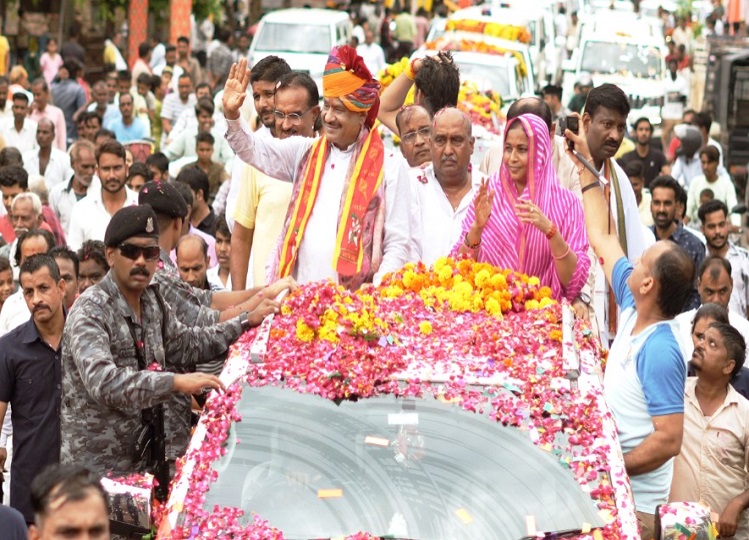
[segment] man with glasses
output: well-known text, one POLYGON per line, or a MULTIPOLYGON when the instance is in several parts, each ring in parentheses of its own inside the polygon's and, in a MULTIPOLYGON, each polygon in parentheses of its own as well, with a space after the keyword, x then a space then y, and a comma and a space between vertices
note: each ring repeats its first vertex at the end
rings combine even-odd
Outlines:
POLYGON ((412 205, 418 209, 418 222, 411 242, 413 259, 422 261, 427 265, 433 264, 439 257, 448 255, 460 238, 463 219, 476 191, 480 185, 482 176, 479 171, 473 172, 470 162, 474 146, 471 121, 467 116, 456 108, 450 107, 435 113, 431 133, 431 163, 421 168, 411 170, 412 205), (413 252, 420 249, 420 253, 413 252))
POLYGON ((432 123, 430 115, 424 107, 417 105, 409 105, 398 112, 395 121, 401 141, 401 153, 411 167, 420 167, 427 164, 431 161, 431 143, 432 123))
MULTIPOLYGON (((232 286, 234 290, 241 290, 250 285, 261 286, 266 283, 266 264, 281 233, 293 186, 288 183, 278 181, 247 165, 241 178, 237 206, 234 212, 234 228, 232 236, 232 259, 231 264, 232 286), (252 272, 249 271, 249 262, 252 253, 252 272)), ((281 77, 276 86, 274 116, 276 137, 281 140, 296 135, 310 138, 314 137, 320 121, 319 95, 316 83, 309 75, 298 72, 290 72, 281 77)))
POLYGON ((228 125, 226 138, 239 157, 274 178, 293 183, 293 192, 279 246, 271 261, 269 275, 274 278, 292 275, 300 284, 329 279, 353 291, 365 283, 379 284, 383 275, 401 268, 409 257, 410 202, 408 167, 400 157, 386 151, 377 130, 373 128, 379 106, 379 85, 351 46, 345 45, 331 49, 323 76, 323 136, 316 139, 292 137, 282 141, 261 139, 254 136, 239 114, 250 78, 245 59, 234 65, 224 91, 223 102, 228 125))
POLYGON ((158 219, 150 205, 125 207, 112 217, 105 234, 106 255, 111 270, 102 281, 88 289, 75 303, 69 313, 62 340, 61 463, 84 463, 96 473, 129 474, 139 469, 133 451, 135 439, 149 423, 155 425, 163 421, 163 405, 174 394, 191 394, 224 387, 217 376, 201 373, 173 373, 177 371, 192 371, 195 363, 225 351, 247 326, 247 312, 211 327, 186 327, 164 301, 157 287, 151 284, 160 256, 158 219))
POLYGON ((69 229, 67 233, 68 246, 74 250, 78 250, 85 240, 103 240, 106 229, 112 216, 123 207, 136 205, 138 195, 126 187, 128 168, 125 162, 125 149, 119 142, 111 140, 103 143, 96 152, 97 170, 101 183, 101 187, 88 193, 86 197, 76 203, 72 208, 69 229))

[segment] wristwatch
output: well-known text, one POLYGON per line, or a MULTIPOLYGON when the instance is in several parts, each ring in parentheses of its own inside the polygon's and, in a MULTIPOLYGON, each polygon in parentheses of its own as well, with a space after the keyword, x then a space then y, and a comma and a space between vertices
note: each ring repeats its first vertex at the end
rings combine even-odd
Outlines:
POLYGON ((576 298, 574 299, 576 300, 580 299, 579 300, 583 302, 586 306, 590 306, 592 301, 591 297, 586 293, 584 292, 580 292, 576 298))

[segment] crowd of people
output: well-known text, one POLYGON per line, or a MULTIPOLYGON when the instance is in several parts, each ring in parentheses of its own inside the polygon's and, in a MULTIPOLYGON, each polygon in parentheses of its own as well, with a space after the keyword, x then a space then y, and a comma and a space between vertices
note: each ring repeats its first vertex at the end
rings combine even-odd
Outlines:
MULTIPOLYGON (((126 474, 141 469, 144 457, 133 452, 133 441, 147 433, 163 466, 159 472, 166 486, 176 459, 185 452, 193 419, 208 391, 223 388, 219 377, 228 348, 245 329, 280 309, 277 295, 309 282, 331 280, 350 290, 380 282, 383 276, 414 260, 430 264, 451 253, 537 276, 558 301, 565 298, 610 348, 604 380, 605 396, 616 420, 643 538, 653 538, 656 507, 670 500, 704 501, 714 509, 721 537, 749 538, 747 469, 749 370, 743 366, 749 329, 749 253, 734 242, 742 232, 736 188, 722 163, 723 148, 711 135, 712 117, 687 109, 672 127, 674 143, 653 144, 654 128, 645 117, 627 126, 630 104, 622 90, 611 84, 583 88, 578 134, 559 128, 561 93, 549 86, 541 97, 520 98, 508 110, 502 139, 486 153, 480 168, 471 166, 475 142, 470 119, 456 107, 461 75, 447 52, 414 61, 382 92, 362 47, 375 39, 367 21, 380 14, 361 12, 363 45, 334 47, 325 67, 321 97, 315 81, 272 54, 250 67, 244 54, 235 55, 230 35, 217 28, 215 46, 193 56, 188 36, 173 44, 143 43, 133 67, 113 70, 89 89, 80 83, 81 66, 49 41, 41 75, 25 89, 0 76, 0 189, 4 197, 0 213, 0 418, 5 420, 0 441, 0 467, 9 465, 9 503, 21 516, 0 507, 0 529, 24 538, 27 524, 36 535, 63 506, 99 502, 101 491, 80 463, 96 474, 126 474), (399 148, 385 148, 379 125, 400 135, 399 148), (413 86, 416 103, 403 106, 413 86), (620 152, 629 132, 631 152, 620 152)), ((408 54, 424 32, 419 23, 395 17, 396 54, 408 54)), ((103 55, 117 66, 119 49, 109 41, 103 55)), ((104 527, 95 511, 87 528, 104 527)))

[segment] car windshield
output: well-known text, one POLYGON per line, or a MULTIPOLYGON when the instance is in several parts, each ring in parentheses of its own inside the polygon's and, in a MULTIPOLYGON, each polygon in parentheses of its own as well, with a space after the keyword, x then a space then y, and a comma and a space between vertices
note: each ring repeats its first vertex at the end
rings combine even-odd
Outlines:
POLYGON ((639 78, 653 78, 657 79, 662 77, 662 63, 660 50, 656 47, 631 43, 604 42, 598 41, 590 41, 586 43, 582 56, 581 70, 596 74, 614 74, 629 75, 639 78))
POLYGON ((518 97, 519 93, 517 88, 511 88, 511 76, 508 69, 508 64, 506 60, 500 60, 500 65, 487 65, 467 62, 456 57, 456 63, 458 66, 462 80, 466 81, 470 81, 476 84, 481 92, 492 90, 499 93, 504 102, 510 98, 514 99, 518 97))
POLYGON ((270 52, 286 52, 297 53, 328 54, 331 47, 330 29, 328 25, 321 25, 266 22, 262 27, 256 39, 255 51, 270 52), (294 36, 293 40, 288 38, 294 36))
POLYGON ((500 424, 486 416, 434 399, 403 399, 388 395, 340 403, 278 387, 246 388, 237 406, 243 420, 234 423, 226 443, 227 453, 212 465, 220 474, 205 498, 204 509, 211 511, 214 505, 244 509, 244 524, 254 513, 282 531, 286 539, 328 538, 366 532, 378 536, 426 540, 461 539, 481 540, 518 539, 527 535, 527 520, 532 518, 538 530, 551 531, 579 529, 586 523, 602 527, 593 499, 579 487, 571 471, 560 464, 558 456, 532 445, 527 433, 500 424))

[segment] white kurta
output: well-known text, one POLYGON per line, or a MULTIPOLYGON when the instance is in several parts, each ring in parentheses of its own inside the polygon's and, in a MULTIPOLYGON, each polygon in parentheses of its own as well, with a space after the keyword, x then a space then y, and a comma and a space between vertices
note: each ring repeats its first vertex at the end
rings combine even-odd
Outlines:
POLYGON ((410 184, 413 207, 418 209, 415 221, 416 230, 411 233, 419 241, 411 241, 412 246, 419 245, 421 253, 412 253, 412 261, 421 260, 428 266, 432 265, 439 257, 450 255, 452 249, 460 239, 463 221, 483 176, 479 170, 473 170, 471 181, 471 188, 464 196, 457 208, 453 208, 435 175, 433 164, 429 164, 424 169, 412 167, 410 184))
MULTIPOLYGON (((342 150, 332 147, 325 166, 318 194, 303 237, 299 249, 295 271, 296 279, 302 283, 330 278, 337 281, 333 258, 342 190, 352 155, 352 147, 342 150)), ((238 157, 267 175, 278 180, 293 182, 298 180, 297 175, 301 161, 316 139, 296 136, 284 140, 260 138, 254 135, 245 121, 241 118, 237 120, 227 120, 227 140, 238 157)), ((385 216, 383 255, 379 270, 374 277, 374 283, 378 284, 384 274, 397 270, 408 260, 410 192, 408 186, 408 167, 404 159, 390 152, 386 152, 384 163, 385 216)))

